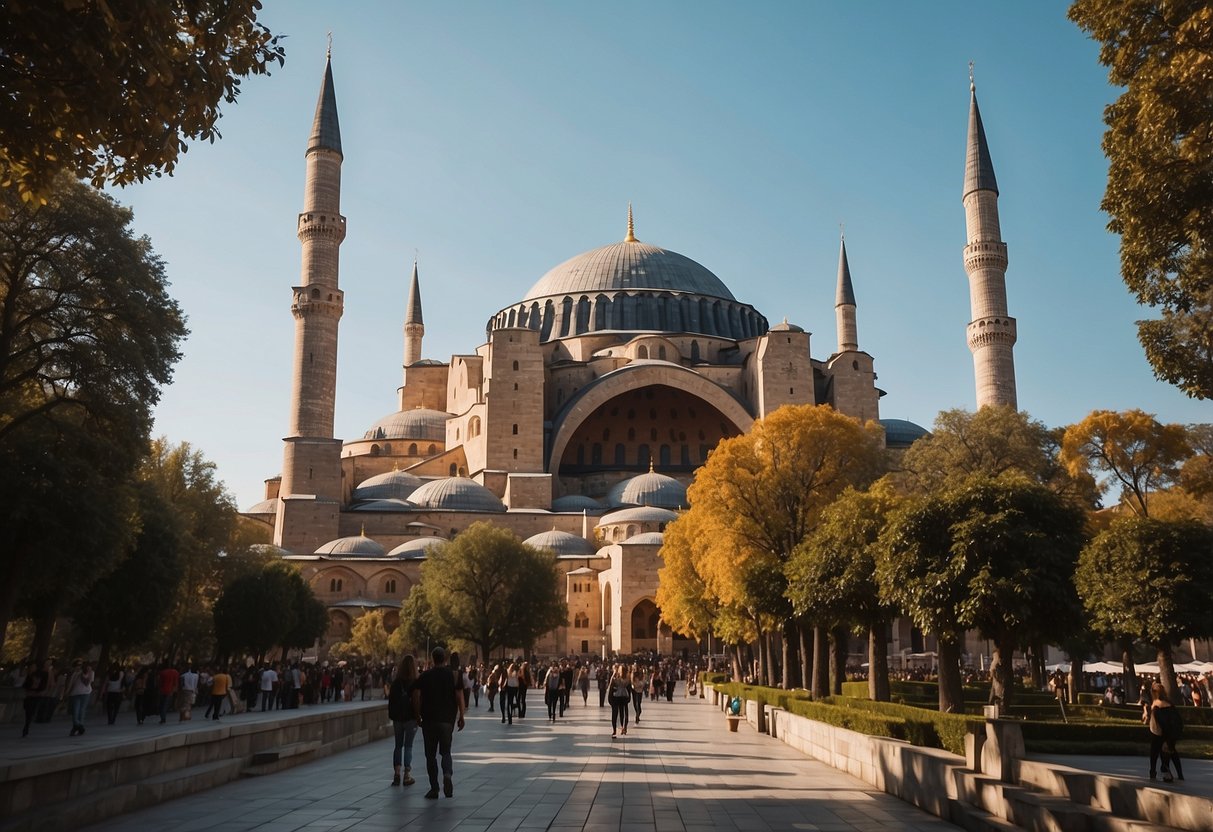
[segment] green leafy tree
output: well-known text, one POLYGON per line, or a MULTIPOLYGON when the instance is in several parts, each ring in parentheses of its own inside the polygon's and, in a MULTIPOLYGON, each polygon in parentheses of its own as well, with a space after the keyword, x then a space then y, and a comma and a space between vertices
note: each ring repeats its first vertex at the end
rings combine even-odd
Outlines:
POLYGON ((324 607, 315 597, 310 588, 292 565, 282 561, 274 561, 258 572, 245 574, 233 580, 216 600, 213 609, 214 628, 220 655, 231 655, 241 651, 249 653, 259 660, 271 649, 278 646, 288 649, 310 646, 323 632, 326 624, 324 607))
POLYGON ((99 187, 106 183, 123 185, 171 172, 190 139, 216 140, 220 102, 235 103, 243 78, 265 74, 285 57, 278 38, 257 22, 260 0, 182 0, 86 2, 82 0, 8 0, 0 16, 0 69, 5 81, 5 95, 0 98, 0 186, 28 201, 43 199, 56 173, 62 170, 99 187))
POLYGON ((1182 638, 1208 638, 1213 632, 1207 611, 1213 604, 1213 529, 1192 521, 1169 521, 1140 517, 1121 517, 1094 538, 1081 552, 1074 583, 1096 630, 1149 643, 1156 649, 1161 679, 1169 699, 1179 703, 1171 647, 1182 638))
POLYGON ((163 266, 146 239, 136 239, 128 228, 132 215, 105 196, 65 175, 56 179, 44 207, 22 204, 12 189, 0 189, 0 369, 0 493, 6 507, 0 525, 0 639, 20 602, 41 622, 53 622, 59 605, 80 596, 128 550, 132 527, 131 473, 144 452, 152 411, 163 385, 169 382, 185 329, 180 309, 168 295, 163 266), (71 573, 72 582, 64 587, 62 577, 71 573))
POLYGON ((939 640, 939 702, 942 712, 962 709, 959 668, 960 646, 964 631, 975 628, 994 642, 1007 706, 1013 698, 1010 669, 1013 649, 1028 638, 1062 639, 1076 628, 1078 604, 1071 579, 1083 538, 1083 513, 1044 487, 1011 473, 995 479, 975 477, 952 489, 920 499, 893 516, 881 538, 876 573, 883 599, 904 610, 918 626, 939 640))
POLYGON ((882 601, 875 576, 877 544, 881 534, 900 501, 890 482, 882 479, 866 492, 849 489, 823 511, 820 524, 811 536, 794 550, 787 566, 788 596, 799 614, 815 609, 866 634, 869 642, 869 696, 876 701, 890 701, 887 647, 887 630, 896 610, 882 601))
POLYGON ((1103 149, 1109 160, 1108 184, 1101 207, 1110 215, 1109 229, 1120 236, 1121 279, 1141 304, 1161 309, 1160 319, 1138 321, 1138 336, 1156 376, 1197 399, 1213 398, 1213 214, 1208 210, 1213 187, 1213 101, 1207 93, 1213 82, 1213 13, 1205 0, 1076 0, 1069 9, 1070 18, 1100 44, 1100 63, 1108 68, 1110 84, 1126 89, 1105 111, 1103 149))
POLYGON ((408 594, 401 606, 400 625, 389 636, 389 650, 396 655, 402 655, 407 652, 426 654, 421 648, 430 643, 437 643, 443 640, 433 627, 431 611, 425 593, 415 589, 408 594))
POLYGON ((476 645, 482 656, 490 656, 496 647, 529 646, 542 634, 568 623, 567 607, 561 596, 553 556, 525 545, 509 531, 480 521, 463 531, 453 540, 429 550, 426 562, 422 566, 420 583, 409 594, 423 593, 429 610, 428 625, 443 638, 468 642, 476 645))

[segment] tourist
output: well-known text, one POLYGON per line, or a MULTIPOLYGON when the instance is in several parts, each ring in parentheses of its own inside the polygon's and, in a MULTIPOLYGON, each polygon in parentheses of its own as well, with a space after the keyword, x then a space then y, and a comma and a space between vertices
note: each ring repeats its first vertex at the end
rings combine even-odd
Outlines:
POLYGON ((496 664, 490 672, 487 678, 486 683, 488 702, 488 710, 490 713, 494 712, 495 701, 500 687, 502 668, 500 664, 496 664))
POLYGON ((512 725, 514 711, 518 696, 519 680, 518 666, 511 662, 505 672, 504 696, 500 704, 502 721, 512 725))
POLYGON ((631 684, 631 693, 635 715, 635 723, 640 725, 640 717, 642 710, 642 703, 643 693, 645 686, 644 674, 639 665, 633 665, 630 678, 631 684))
POLYGON ((224 667, 220 666, 217 673, 213 674, 209 710, 213 712, 212 720, 219 721, 224 701, 227 697, 232 683, 231 677, 224 667))
POLYGON ((180 675, 179 671, 166 662, 161 665, 157 675, 159 702, 160 723, 165 724, 169 710, 178 690, 180 675))
POLYGON ((516 704, 517 715, 519 719, 524 719, 526 714, 527 693, 531 687, 535 687, 536 680, 532 674, 529 662, 523 661, 520 666, 518 672, 518 682, 516 696, 517 697, 516 704))
POLYGON ((111 667, 104 684, 105 704, 108 725, 114 725, 118 714, 120 710, 123 697, 123 669, 115 662, 111 667))
POLYGON ((31 723, 35 720, 41 702, 50 686, 53 664, 48 658, 43 664, 40 670, 35 662, 29 664, 22 686, 24 691, 23 705, 25 714, 25 718, 22 737, 28 736, 31 723))
POLYGON ((395 738, 395 744, 393 752, 393 765, 394 775, 391 782, 393 786, 402 784, 406 786, 414 784, 416 780, 410 775, 414 741, 417 728, 417 721, 412 698, 412 689, 418 677, 415 658, 412 654, 403 656, 389 689, 388 698, 389 717, 393 723, 395 738), (403 779, 401 770, 403 763, 403 779))
POLYGON ((74 671, 68 684, 69 711, 72 719, 72 728, 69 736, 83 735, 85 732, 84 719, 88 703, 92 693, 92 687, 94 679, 94 672, 90 664, 77 659, 73 664, 74 671))
POLYGON ((583 698, 583 707, 588 706, 589 684, 589 671, 585 665, 579 665, 577 670, 576 681, 576 686, 580 691, 583 698))
POLYGON ((604 660, 600 666, 597 662, 594 664, 591 672, 596 674, 596 680, 599 696, 599 704, 600 708, 605 706, 608 690, 612 675, 609 667, 604 660))
POLYGON ((1163 778, 1164 782, 1173 782, 1169 764, 1174 763, 1175 775, 1180 781, 1184 780, 1181 763, 1175 746, 1182 730, 1182 720, 1177 709, 1167 700, 1162 683, 1154 682, 1151 686, 1149 699, 1144 702, 1143 707, 1142 722, 1147 724, 1151 735, 1149 776, 1152 781, 1156 779, 1158 759, 1161 751, 1163 778))
POLYGON ((566 659, 561 659, 559 664, 561 681, 560 692, 560 716, 563 717, 565 712, 569 709, 570 696, 574 685, 574 670, 571 662, 566 659))
POLYGON ((451 756, 451 745, 453 730, 456 726, 461 732, 464 726, 464 704, 462 692, 455 684, 455 677, 446 666, 446 654, 442 647, 435 647, 431 653, 433 666, 419 677, 413 686, 412 697, 418 725, 422 730, 430 790, 425 795, 426 799, 436 799, 438 795, 438 753, 442 756, 443 792, 448 798, 453 797, 453 764, 451 756))
MULTIPOLYGON (((180 674, 177 707, 179 714, 179 721, 187 721, 192 719, 192 708, 196 701, 202 678, 198 672, 194 671, 192 665, 187 665, 185 671, 180 674)), ((209 679, 209 668, 205 668, 206 675, 209 679)))
POLYGON ((475 665, 470 664, 466 676, 466 689, 470 694, 476 708, 479 708, 480 686, 479 682, 480 676, 475 665))
POLYGON ((554 723, 556 719, 557 705, 560 700, 561 673, 556 663, 552 660, 543 679, 542 685, 544 692, 544 699, 547 709, 549 722, 554 723))
POLYGON ((261 711, 273 710, 275 703, 275 689, 278 684, 278 679, 276 671, 267 663, 263 667, 259 679, 259 687, 261 694, 261 711))
POLYGON ((240 686, 240 694, 244 704, 244 712, 252 712, 256 708, 259 695, 258 673, 254 667, 248 667, 243 675, 240 686))
POLYGON ((138 725, 143 725, 147 717, 156 713, 158 708, 158 681, 154 665, 142 665, 136 674, 132 689, 132 694, 138 725))
POLYGON ((623 735, 627 735, 628 717, 628 707, 633 698, 633 692, 629 674, 625 665, 619 664, 609 682, 609 696, 612 712, 612 738, 617 737, 617 730, 621 729, 623 735))

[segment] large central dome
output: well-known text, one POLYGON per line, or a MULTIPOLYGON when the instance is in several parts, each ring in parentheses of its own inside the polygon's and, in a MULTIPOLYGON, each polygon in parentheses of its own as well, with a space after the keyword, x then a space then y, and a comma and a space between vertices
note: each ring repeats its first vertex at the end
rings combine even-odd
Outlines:
POLYGON ((678 292, 734 300, 734 296, 719 278, 704 266, 678 253, 631 239, 594 249, 571 258, 547 272, 526 294, 525 300, 564 295, 575 295, 624 290, 649 290, 678 292))

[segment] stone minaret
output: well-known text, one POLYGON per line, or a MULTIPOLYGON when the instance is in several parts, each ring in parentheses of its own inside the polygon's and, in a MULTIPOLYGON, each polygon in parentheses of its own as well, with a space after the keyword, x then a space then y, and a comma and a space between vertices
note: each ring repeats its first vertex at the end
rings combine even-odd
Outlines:
POLYGON ((835 311, 838 343, 837 352, 856 351, 858 347, 856 315, 856 303, 845 246, 845 238, 841 241, 835 311))
POLYGON ((341 498, 340 441, 334 437, 334 413, 339 319, 343 311, 343 295, 338 286, 339 248, 346 234, 346 219, 340 214, 340 188, 343 157, 330 57, 326 68, 307 148, 304 210, 298 215, 298 234, 302 247, 301 285, 293 287, 292 313, 295 320, 292 391, 289 430, 285 445, 281 495, 286 502, 292 497, 309 497, 315 505, 309 510, 288 505, 279 511, 275 538, 278 543, 294 551, 309 550, 335 536, 335 523, 328 522, 341 498))
POLYGON ((419 288, 418 266, 415 259, 413 266, 412 276, 404 326, 404 366, 407 368, 422 358, 422 340, 425 330, 423 322, 421 296, 419 288))
POLYGON ((1002 405, 1017 408, 1013 347, 1017 340, 1016 321, 1008 315, 1005 276, 1008 261, 1006 244, 1002 241, 997 203, 999 193, 971 76, 971 94, 963 200, 966 215, 967 243, 964 249, 964 266, 969 278, 972 319, 967 328, 967 339, 974 361, 977 406, 1002 405))

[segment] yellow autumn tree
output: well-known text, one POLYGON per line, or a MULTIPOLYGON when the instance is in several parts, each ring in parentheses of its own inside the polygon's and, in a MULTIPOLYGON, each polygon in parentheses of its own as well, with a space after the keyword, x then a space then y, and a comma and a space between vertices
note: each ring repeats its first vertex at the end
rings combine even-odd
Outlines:
POLYGON ((1095 410, 1080 422, 1067 428, 1063 436, 1060 458, 1072 476, 1095 473, 1107 477, 1101 486, 1104 492, 1120 484, 1120 500, 1137 516, 1148 517, 1151 495, 1176 483, 1183 463, 1193 452, 1187 438, 1187 430, 1183 425, 1159 423, 1153 415, 1138 409, 1123 411, 1095 410))
MULTIPOLYGON (((806 620, 793 621, 784 568, 793 550, 812 532, 823 510, 850 485, 862 486, 878 476, 881 462, 880 427, 873 422, 863 425, 827 406, 784 406, 756 424, 748 434, 722 441, 699 471, 688 495, 692 506, 686 517, 690 558, 707 594, 725 607, 746 612, 757 627, 760 656, 766 649, 771 630, 784 627, 783 684, 791 687, 789 646, 800 637, 802 660, 807 659, 806 620)), ((809 668, 802 663, 802 679, 809 678, 809 668)), ((762 665, 769 669, 772 663, 768 655, 762 665)))

